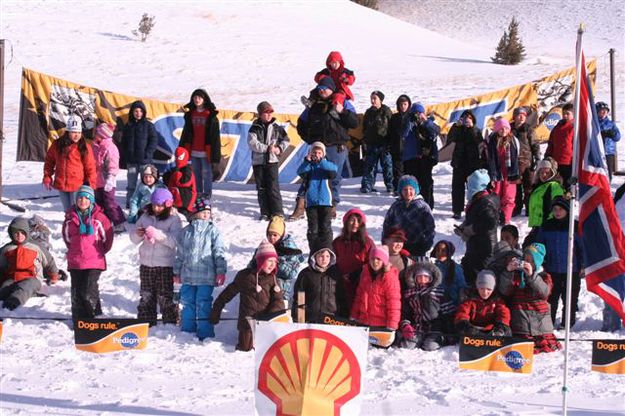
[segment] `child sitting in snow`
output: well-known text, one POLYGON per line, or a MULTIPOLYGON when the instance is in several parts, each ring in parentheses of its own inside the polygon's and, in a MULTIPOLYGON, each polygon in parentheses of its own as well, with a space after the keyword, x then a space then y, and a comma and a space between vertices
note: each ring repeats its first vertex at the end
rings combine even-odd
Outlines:
POLYGON ((67 281, 67 275, 65 271, 59 269, 51 252, 52 247, 49 240, 51 233, 49 228, 42 217, 36 214, 27 219, 29 227, 29 240, 38 246, 44 254, 49 265, 49 267, 44 270, 44 278, 47 285, 55 284, 58 280, 67 281))
POLYGON ((472 336, 476 335, 507 336, 511 336, 510 323, 510 311, 503 300, 495 293, 496 277, 494 272, 490 270, 483 270, 478 273, 476 281, 475 289, 470 292, 469 298, 460 305, 455 315, 455 325, 459 334, 472 336))
POLYGON ((126 221, 123 211, 116 201, 115 197, 116 185, 116 176, 119 171, 119 152, 113 140, 114 127, 110 124, 106 123, 101 123, 96 129, 95 135, 92 144, 93 151, 96 167, 96 174, 97 178, 95 192, 96 198, 96 202, 103 210, 106 216, 110 219, 114 226, 122 225, 126 221))
POLYGON ((450 304, 449 300, 444 297, 444 292, 441 286, 442 275, 439 269, 433 264, 426 260, 419 260, 406 271, 404 286, 401 294, 402 306, 402 320, 399 326, 398 342, 400 347, 409 349, 420 348, 426 351, 433 351, 442 347, 446 342, 443 336, 443 331, 447 333, 454 315, 443 315, 441 305, 450 304))
MULTIPOLYGON (((291 284, 296 277, 300 266, 306 259, 302 252, 297 246, 295 240, 292 235, 286 233, 286 225, 282 216, 275 216, 271 218, 266 231, 266 238, 274 247, 278 256, 278 265, 277 274, 278 282, 284 294, 284 297, 289 299, 291 291, 291 284)), ((253 269, 257 269, 256 258, 256 251, 253 258, 249 263, 247 267, 253 269)))
POLYGON ((193 213, 193 209, 197 196, 195 175, 192 167, 189 163, 190 156, 188 150, 182 147, 178 147, 175 152, 176 163, 176 167, 163 175, 163 180, 174 197, 174 206, 189 219, 193 213))
POLYGON ((209 200, 197 199, 191 223, 182 229, 178 236, 173 270, 175 282, 183 283, 180 290, 180 302, 182 306, 180 323, 182 331, 196 333, 200 340, 215 336, 213 324, 209 320, 214 287, 224 285, 227 268, 227 263, 225 257, 225 247, 218 229, 211 220, 211 208, 209 200))
POLYGON ((455 246, 451 241, 445 240, 440 240, 435 245, 430 256, 436 258, 435 264, 442 273, 442 286, 445 292, 445 296, 451 300, 454 309, 459 305, 463 298, 465 289, 468 287, 465 280, 462 267, 451 258, 455 252, 455 246))
POLYGON ((232 283, 227 286, 214 302, 210 318, 211 323, 215 325, 219 323, 222 310, 236 295, 240 294, 238 323, 237 328, 239 332, 236 350, 250 351, 254 346, 252 329, 247 319, 248 317, 257 319, 269 314, 281 311, 284 307, 284 298, 276 277, 278 262, 278 256, 273 245, 264 239, 257 249, 255 257, 257 268, 246 268, 237 273, 232 283))
POLYGON ((513 258, 509 261, 505 269, 500 276, 499 289, 502 294, 510 297, 511 319, 511 328, 514 336, 533 339, 535 345, 534 349, 535 353, 558 351, 562 347, 553 334, 553 326, 550 314, 550 306, 547 300, 552 289, 552 279, 548 273, 543 272, 542 267, 546 252, 544 244, 534 243, 525 249, 523 259, 513 258))
POLYGON ((128 223, 135 224, 137 220, 142 214, 145 207, 150 203, 152 193, 157 189, 166 187, 159 179, 158 169, 154 165, 148 164, 143 167, 141 174, 141 182, 136 188, 129 201, 129 210, 128 223))
POLYGON ((146 212, 138 219, 134 232, 130 233, 130 239, 135 244, 141 244, 139 249, 140 265, 140 299, 138 307, 138 319, 148 320, 151 326, 156 325, 157 313, 157 304, 160 309, 164 323, 176 324, 178 316, 178 307, 173 301, 173 267, 176 245, 176 239, 182 227, 182 223, 173 206, 173 197, 167 189, 160 188, 154 191, 151 197, 151 203, 146 208, 146 212))
POLYGON ((386 246, 374 247, 369 254, 369 263, 363 267, 362 273, 351 309, 351 319, 368 326, 375 327, 384 327, 391 330, 397 330, 401 313, 400 286, 397 269, 389 264, 389 254, 386 246))
MULTIPOLYGON (((29 239, 29 227, 27 218, 15 217, 8 226, 8 233, 11 241, 0 249, 0 301, 3 301, 3 307, 9 310, 13 310, 22 305, 41 288, 44 275, 44 271, 51 274, 50 265, 41 249, 29 239)), ((58 275, 53 275, 52 282, 58 281, 58 275)))

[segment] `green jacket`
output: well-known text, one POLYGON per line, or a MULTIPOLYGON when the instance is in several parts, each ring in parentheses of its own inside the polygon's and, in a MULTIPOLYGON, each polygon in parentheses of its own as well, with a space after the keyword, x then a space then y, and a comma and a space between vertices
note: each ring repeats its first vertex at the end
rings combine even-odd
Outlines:
POLYGON ((564 195, 564 188, 556 181, 552 180, 536 186, 530 195, 529 200, 529 227, 535 227, 542 226, 543 222, 550 218, 551 218, 551 204, 555 197, 564 195))

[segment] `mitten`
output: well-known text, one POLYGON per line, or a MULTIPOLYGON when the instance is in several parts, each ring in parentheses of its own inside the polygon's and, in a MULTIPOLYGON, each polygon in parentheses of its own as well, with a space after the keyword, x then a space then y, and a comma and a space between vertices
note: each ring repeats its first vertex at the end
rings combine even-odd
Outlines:
POLYGON ((165 239, 165 234, 160 230, 152 226, 148 226, 145 231, 144 235, 144 239, 148 241, 152 244, 153 244, 157 241, 161 241, 165 239))
POLYGON ((215 325, 219 324, 221 311, 215 310, 213 310, 210 315, 210 317, 209 319, 211 324, 215 325))
POLYGON ((182 172, 178 171, 175 171, 171 176, 171 181, 173 182, 174 186, 180 186, 180 185, 182 178, 182 172))
POLYGON ((43 180, 42 182, 45 189, 49 191, 53 190, 52 189, 52 180, 50 177, 46 176, 43 180))
POLYGON ((62 281, 67 281, 68 277, 66 272, 63 270, 59 270, 59 279, 62 281))
POLYGON ((215 286, 222 286, 225 282, 226 278, 225 274, 217 274, 215 278, 215 286))
POLYGON ((104 189, 105 192, 109 192, 116 188, 116 181, 115 177, 111 177, 113 176, 109 177, 108 177, 105 184, 104 189))
POLYGON ((416 335, 416 332, 412 325, 405 323, 401 328, 402 337, 405 339, 414 339, 416 335))
POLYGON ((46 281, 47 285, 53 285, 57 283, 59 279, 59 275, 57 274, 53 274, 49 276, 49 277, 46 281))
POLYGON ((498 322, 494 326, 492 330, 490 331, 489 335, 494 336, 509 336, 511 332, 510 333, 510 328, 506 325, 502 323, 498 322))
POLYGON ((130 224, 135 224, 137 220, 137 216, 136 215, 132 215, 128 217, 127 222, 130 224))
POLYGON ((471 336, 480 335, 481 331, 476 327, 466 320, 464 320, 459 322, 456 324, 456 328, 459 333, 471 336))

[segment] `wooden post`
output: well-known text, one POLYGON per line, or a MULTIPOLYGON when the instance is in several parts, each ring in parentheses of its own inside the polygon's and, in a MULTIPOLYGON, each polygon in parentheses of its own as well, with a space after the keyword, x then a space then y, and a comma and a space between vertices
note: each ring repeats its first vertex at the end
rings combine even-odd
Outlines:
POLYGON ((5 65, 4 61, 5 51, 5 40, 0 38, 0 201, 2 198, 3 191, 2 174, 3 146, 4 139, 3 120, 4 94, 5 87, 4 86, 4 69, 5 65))
POLYGON ((297 323, 305 323, 305 292, 303 291, 298 291, 297 294, 297 306, 296 304, 297 310, 297 323))

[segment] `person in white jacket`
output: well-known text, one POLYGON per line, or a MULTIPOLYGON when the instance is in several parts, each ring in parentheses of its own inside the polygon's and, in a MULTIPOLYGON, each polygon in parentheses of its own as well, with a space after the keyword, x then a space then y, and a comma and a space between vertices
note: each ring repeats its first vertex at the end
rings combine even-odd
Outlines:
POLYGON ((150 322, 150 326, 156 325, 157 317, 157 305, 160 309, 163 323, 176 324, 178 317, 178 308, 173 299, 173 266, 175 254, 177 236, 182 228, 182 222, 173 205, 173 196, 167 188, 158 188, 151 196, 151 204, 146 207, 146 213, 137 220, 136 229, 130 233, 130 238, 133 243, 140 244, 139 252, 140 258, 140 299, 138 307, 138 319, 144 319, 150 322))

